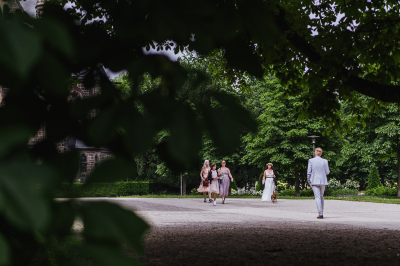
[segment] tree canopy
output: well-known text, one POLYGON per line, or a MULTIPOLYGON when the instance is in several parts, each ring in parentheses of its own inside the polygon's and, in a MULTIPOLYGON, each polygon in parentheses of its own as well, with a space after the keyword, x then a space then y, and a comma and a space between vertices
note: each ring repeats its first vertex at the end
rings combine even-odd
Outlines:
MULTIPOLYGON (((231 86, 244 90, 250 77, 262 78, 266 74, 273 74, 288 88, 287 93, 292 96, 300 96, 303 103, 299 108, 311 116, 324 116, 333 126, 338 125, 341 100, 355 100, 355 91, 386 102, 400 102, 400 91, 397 83, 399 56, 398 44, 399 6, 396 1, 348 1, 326 2, 307 1, 215 0, 184 0, 168 1, 154 0, 120 1, 98 0, 52 0, 45 4, 40 18, 34 19, 18 11, 13 15, 5 4, 0 15, 0 84, 9 89, 4 108, 0 108, 0 135, 4 141, 0 145, 0 264, 29 265, 37 252, 38 243, 50 249, 52 237, 63 237, 68 235, 75 219, 84 221, 84 241, 77 250, 91 255, 99 265, 131 265, 131 261, 121 255, 121 243, 129 243, 140 251, 143 247, 140 238, 148 226, 136 215, 115 205, 103 202, 88 202, 79 204, 74 201, 59 202, 52 199, 52 193, 63 181, 72 182, 78 170, 80 156, 74 151, 58 154, 56 144, 71 135, 94 147, 106 147, 115 154, 115 158, 97 169, 90 178, 91 182, 109 181, 136 173, 131 161, 153 148, 171 170, 178 171, 189 165, 197 164, 204 134, 208 134, 214 145, 225 154, 231 154, 240 147, 242 134, 257 131, 257 124, 238 98, 224 91, 210 91, 208 95, 216 105, 210 105, 198 100, 195 110, 180 93, 190 81, 194 91, 205 79, 200 70, 188 80, 188 70, 178 62, 172 62, 164 56, 143 54, 143 48, 171 49, 171 39, 177 44, 175 51, 192 50, 204 55, 213 53, 215 60, 210 62, 209 67, 231 86), (106 67, 115 72, 127 70, 132 90, 122 95, 107 77, 98 74, 101 67, 106 67), (68 97, 72 85, 81 81, 86 88, 101 87, 101 93, 95 97, 69 102, 68 97), (28 149, 27 142, 44 125, 47 138, 28 149), (160 82, 154 90, 140 90, 145 73, 154 80, 159 78, 160 82), (99 115, 91 120, 87 114, 93 110, 99 110, 99 115), (73 4, 66 10, 62 7, 67 3, 73 4), (162 139, 155 138, 163 132, 162 139)), ((68 260, 65 265, 77 265, 76 261, 68 260)))

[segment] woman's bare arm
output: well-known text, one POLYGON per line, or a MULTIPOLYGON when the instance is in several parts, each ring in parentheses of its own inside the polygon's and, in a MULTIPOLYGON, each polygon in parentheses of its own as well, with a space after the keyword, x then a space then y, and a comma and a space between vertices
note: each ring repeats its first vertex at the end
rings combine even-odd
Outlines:
POLYGON ((227 168, 228 170, 228 174, 231 179, 232 183, 233 181, 233 177, 232 176, 229 168, 227 168))

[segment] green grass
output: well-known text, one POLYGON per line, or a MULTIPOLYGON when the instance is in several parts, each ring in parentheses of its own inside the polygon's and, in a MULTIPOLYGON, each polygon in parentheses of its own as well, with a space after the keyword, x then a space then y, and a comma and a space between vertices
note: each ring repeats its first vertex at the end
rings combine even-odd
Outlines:
MULTIPOLYGON (((360 196, 342 197, 326 196, 325 199, 330 200, 343 200, 348 201, 371 202, 380 203, 395 204, 400 204, 400 198, 395 197, 383 196, 360 196)), ((145 195, 141 196, 137 195, 138 196, 128 196, 122 198, 203 198, 203 195, 188 195, 184 196, 176 195, 145 195)), ((295 200, 314 199, 314 197, 308 197, 282 196, 278 196, 278 200, 281 199, 291 199, 295 200)), ((260 196, 249 196, 229 196, 229 198, 234 198, 253 199, 260 198, 260 196)))
POLYGON ((353 197, 326 197, 326 199, 337 200, 355 201, 362 202, 370 202, 379 203, 396 204, 400 204, 400 198, 387 196, 358 196, 353 197))

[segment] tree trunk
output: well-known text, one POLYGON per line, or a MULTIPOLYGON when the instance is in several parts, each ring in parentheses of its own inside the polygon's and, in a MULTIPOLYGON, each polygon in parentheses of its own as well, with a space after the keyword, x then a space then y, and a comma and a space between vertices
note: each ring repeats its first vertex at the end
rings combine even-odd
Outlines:
POLYGON ((185 195, 186 195, 186 178, 184 175, 182 178, 182 194, 185 195))
POLYGON ((398 141, 397 146, 397 161, 398 159, 397 166, 398 178, 397 182, 398 186, 398 192, 397 197, 400 198, 400 146, 398 141))
POLYGON ((295 193, 296 197, 299 197, 300 195, 299 182, 299 178, 298 167, 296 164, 295 169, 295 193))

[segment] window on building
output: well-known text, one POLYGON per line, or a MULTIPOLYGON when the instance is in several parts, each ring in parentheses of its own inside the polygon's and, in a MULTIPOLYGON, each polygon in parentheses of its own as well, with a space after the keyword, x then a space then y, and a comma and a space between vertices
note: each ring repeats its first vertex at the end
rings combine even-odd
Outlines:
POLYGON ((97 155, 95 155, 95 167, 97 167, 99 163, 99 156, 97 155))
POLYGON ((86 173, 87 171, 87 156, 84 154, 81 155, 80 171, 82 173, 86 173))

